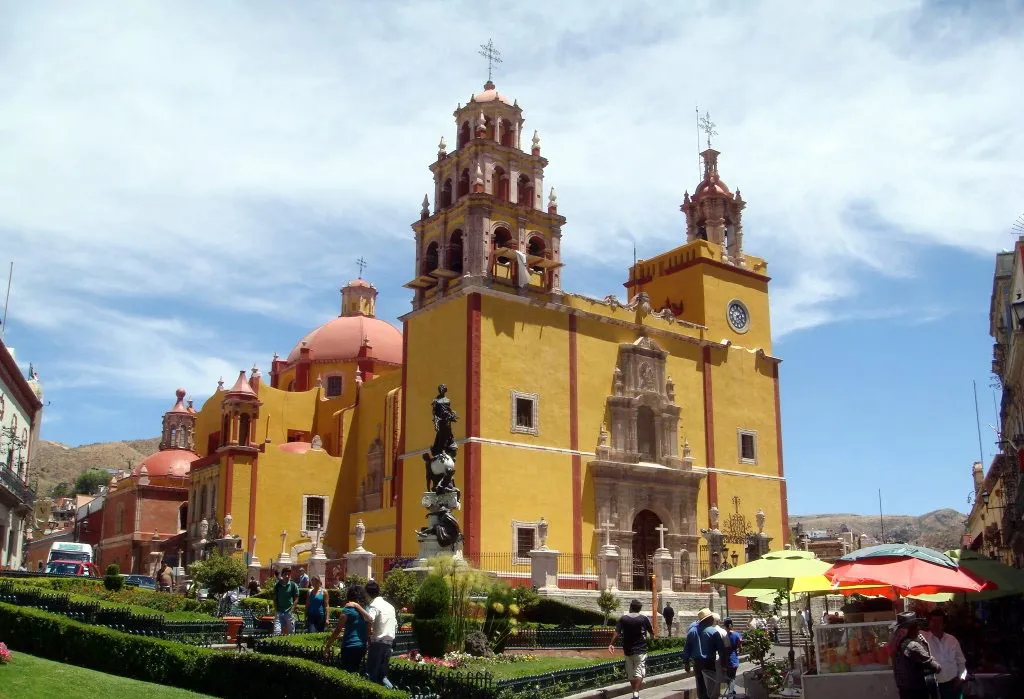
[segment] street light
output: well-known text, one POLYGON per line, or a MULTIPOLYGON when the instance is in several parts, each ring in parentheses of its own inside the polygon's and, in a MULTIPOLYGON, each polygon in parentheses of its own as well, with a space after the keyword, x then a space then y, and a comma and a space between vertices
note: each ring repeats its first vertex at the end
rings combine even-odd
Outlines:
POLYGON ((1024 299, 1022 296, 1021 292, 1017 292, 1017 299, 1011 304, 1011 310, 1014 321, 1014 330, 1019 331, 1024 331, 1024 299))
POLYGON ((731 560, 734 568, 735 567, 736 567, 738 563, 738 557, 739 559, 738 553, 737 551, 733 551, 731 555, 731 560))
POLYGON ((986 508, 988 507, 990 498, 990 494, 988 490, 984 490, 986 491, 983 491, 982 496, 983 502, 986 508))

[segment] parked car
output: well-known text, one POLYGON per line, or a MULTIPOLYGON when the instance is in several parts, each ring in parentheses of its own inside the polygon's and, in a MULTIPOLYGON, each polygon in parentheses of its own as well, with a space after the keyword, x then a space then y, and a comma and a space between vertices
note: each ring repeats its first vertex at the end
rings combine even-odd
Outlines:
POLYGON ((157 587, 155 578, 149 576, 137 574, 121 574, 121 577, 124 578, 124 583, 129 586, 133 586, 145 589, 156 590, 157 587))
POLYGON ((45 573, 60 575, 84 577, 100 577, 97 567, 93 563, 78 561, 68 561, 57 560, 48 562, 45 573))

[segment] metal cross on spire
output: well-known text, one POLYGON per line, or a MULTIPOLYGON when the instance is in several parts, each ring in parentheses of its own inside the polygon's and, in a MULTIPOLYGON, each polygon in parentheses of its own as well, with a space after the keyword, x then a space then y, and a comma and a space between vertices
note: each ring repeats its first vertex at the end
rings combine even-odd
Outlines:
POLYGON ((716 125, 710 120, 710 116, 707 111, 704 116, 699 119, 699 128, 706 134, 707 140, 707 148, 711 149, 711 137, 719 135, 715 128, 716 125))
POLYGON ((485 44, 481 44, 479 54, 488 60, 488 82, 492 82, 492 73, 494 65, 502 63, 501 53, 493 44, 493 40, 491 39, 485 44))
POLYGON ((364 269, 368 264, 362 256, 357 259, 356 263, 359 268, 359 278, 361 278, 362 273, 364 269))

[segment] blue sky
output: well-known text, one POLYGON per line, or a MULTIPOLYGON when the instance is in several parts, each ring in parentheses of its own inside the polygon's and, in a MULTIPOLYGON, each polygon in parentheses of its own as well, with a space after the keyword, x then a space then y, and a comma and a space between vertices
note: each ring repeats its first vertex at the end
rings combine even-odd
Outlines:
POLYGON ((946 505, 963 509, 978 446, 970 381, 978 380, 986 460, 994 447, 987 310, 995 251, 1013 245, 1009 227, 1024 210, 1024 133, 1021 129, 1024 9, 1020 2, 638 3, 564 2, 551 11, 486 3, 376 2, 372 14, 351 3, 145 3, 30 4, 0 0, 0 248, 16 265, 6 341, 39 369, 49 402, 43 437, 71 444, 155 435, 179 384, 201 402, 217 383, 256 363, 265 371, 274 350, 284 355, 305 332, 337 313, 339 285, 356 274, 354 259, 364 255, 381 294, 379 315, 391 319, 409 309, 405 282, 412 267, 412 231, 440 135, 454 142, 453 111, 487 76, 476 46, 492 37, 506 58, 494 77, 500 90, 517 98, 551 162, 546 177, 569 221, 563 241, 566 288, 599 296, 620 291, 634 243, 643 258, 679 243, 685 234, 678 203, 697 182, 695 103, 717 123, 722 176, 747 202, 744 247, 770 261, 776 353, 782 356, 784 434, 791 512, 875 511, 880 486, 889 512, 920 513, 946 505))

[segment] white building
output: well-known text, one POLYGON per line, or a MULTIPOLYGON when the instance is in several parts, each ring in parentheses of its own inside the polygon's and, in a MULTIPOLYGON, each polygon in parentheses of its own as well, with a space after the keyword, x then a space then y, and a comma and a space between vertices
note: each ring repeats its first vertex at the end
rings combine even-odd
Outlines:
POLYGON ((35 370, 30 366, 28 379, 16 364, 13 350, 8 348, 0 340, 0 568, 16 568, 22 564, 23 542, 28 528, 35 496, 28 484, 29 467, 38 439, 42 417, 42 391, 35 370))

